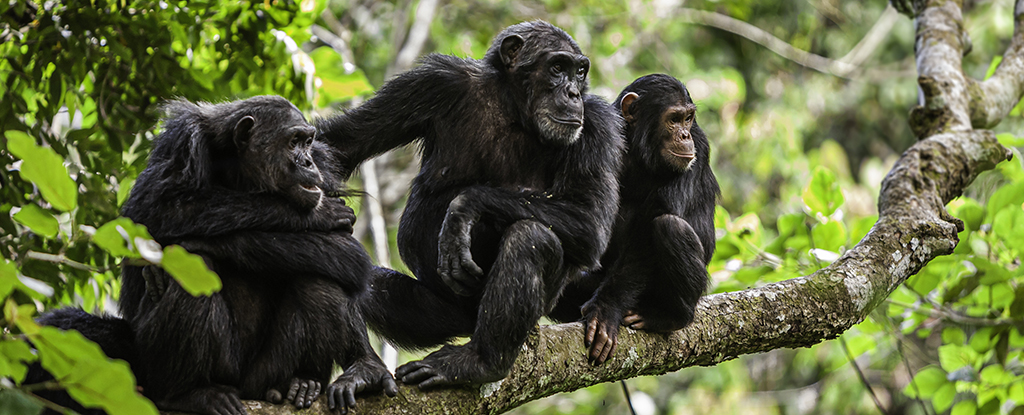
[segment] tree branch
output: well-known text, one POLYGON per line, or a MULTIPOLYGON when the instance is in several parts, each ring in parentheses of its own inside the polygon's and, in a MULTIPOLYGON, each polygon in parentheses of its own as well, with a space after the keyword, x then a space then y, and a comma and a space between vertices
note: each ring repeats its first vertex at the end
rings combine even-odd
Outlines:
POLYGON ((971 80, 969 86, 971 94, 974 99, 971 108, 971 122, 975 128, 991 128, 997 125, 1021 100, 1024 95, 1024 26, 1024 0, 1018 0, 1015 5, 1014 17, 1015 21, 1015 29, 1013 37, 1000 63, 992 77, 982 82, 971 80))

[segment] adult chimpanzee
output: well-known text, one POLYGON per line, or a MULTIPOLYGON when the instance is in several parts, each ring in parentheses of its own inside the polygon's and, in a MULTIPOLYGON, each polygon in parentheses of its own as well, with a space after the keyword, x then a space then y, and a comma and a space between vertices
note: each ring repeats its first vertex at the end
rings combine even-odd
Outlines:
POLYGON ((120 300, 122 313, 134 332, 138 358, 136 371, 144 391, 161 409, 221 415, 246 413, 239 399, 282 399, 284 390, 296 406, 308 407, 319 393, 320 384, 328 382, 334 361, 346 370, 327 390, 330 406, 345 409, 355 405, 354 394, 364 390, 397 393, 394 380, 370 346, 356 300, 367 292, 370 263, 366 252, 350 234, 352 213, 340 199, 325 196, 339 193, 341 180, 331 173, 339 169, 325 145, 314 140, 315 130, 292 104, 279 97, 259 97, 215 105, 195 105, 181 100, 169 104, 163 133, 156 139, 150 159, 123 208, 123 215, 147 226, 155 240, 165 246, 177 243, 201 255, 222 280, 223 290, 209 297, 193 297, 173 282, 156 295, 148 295, 143 267, 125 266, 120 300))
POLYGON ((363 312, 372 328, 402 347, 423 347, 442 343, 455 336, 473 335, 463 346, 446 345, 422 360, 400 366, 395 374, 405 383, 425 387, 493 381, 504 378, 537 319, 549 311, 566 282, 580 272, 597 266, 610 234, 618 197, 615 179, 622 151, 620 118, 607 102, 586 93, 589 62, 570 35, 544 21, 516 24, 499 33, 482 61, 438 55, 426 56, 419 66, 387 82, 373 99, 346 113, 317 123, 323 137, 337 147, 339 160, 348 171, 370 156, 418 139, 422 145, 422 168, 415 180, 399 226, 398 245, 401 256, 417 278, 378 268, 363 312))
POLYGON ((599 284, 595 293, 586 280, 569 288, 552 317, 563 321, 581 318, 579 308, 573 313, 565 311, 579 306, 579 289, 594 293, 582 308, 582 318, 586 325, 585 340, 591 361, 602 364, 616 347, 619 324, 635 329, 664 332, 680 329, 692 322, 697 301, 706 290, 708 279, 706 267, 713 254, 715 246, 713 215, 719 187, 709 164, 709 142, 694 118, 696 109, 684 85, 671 76, 656 74, 639 78, 621 92, 617 100, 626 124, 627 155, 620 178, 620 206, 608 250, 602 258, 602 269, 587 277, 599 284))

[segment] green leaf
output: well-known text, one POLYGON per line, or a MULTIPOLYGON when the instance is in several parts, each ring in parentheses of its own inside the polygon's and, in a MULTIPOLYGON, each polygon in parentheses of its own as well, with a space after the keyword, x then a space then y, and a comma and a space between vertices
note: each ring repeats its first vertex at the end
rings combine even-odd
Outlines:
POLYGON ((964 197, 959 199, 962 203, 955 211, 953 214, 964 222, 970 230, 979 230, 985 217, 985 208, 981 206, 978 202, 973 199, 964 197))
POLYGON ((129 195, 131 190, 135 183, 135 178, 127 178, 122 180, 119 184, 117 194, 117 205, 122 206, 124 202, 129 195))
POLYGON ((813 173, 812 179, 808 186, 803 190, 803 200, 806 206, 810 209, 812 213, 820 213, 825 216, 831 215, 840 206, 845 202, 844 197, 836 180, 834 173, 824 166, 817 166, 813 173))
POLYGON ((338 52, 329 47, 320 47, 309 53, 310 58, 315 62, 316 74, 320 79, 321 85, 318 91, 319 95, 318 106, 325 107, 336 102, 349 100, 354 97, 370 94, 374 91, 362 70, 354 70, 349 73, 346 72, 346 68, 338 52))
POLYGON ((13 291, 17 287, 21 284, 18 278, 18 270, 15 264, 5 259, 0 259, 0 299, 7 298, 13 291))
POLYGON ((11 217, 16 221, 28 227, 35 233, 42 236, 50 238, 56 236, 59 230, 59 224, 56 218, 51 214, 38 206, 34 204, 26 204, 16 213, 11 217))
POLYGON ((996 212, 993 220, 992 229, 993 233, 1007 242, 1008 245, 1017 247, 1024 246, 1024 206, 1015 204, 1010 204, 996 212))
POLYGON ((952 344, 948 344, 938 347, 940 366, 947 372, 952 372, 970 364, 977 355, 967 346, 963 346, 952 344))
POLYGON ((1020 147, 1024 146, 1024 136, 1017 137, 1010 133, 1002 133, 996 135, 997 140, 1003 145, 1009 147, 1020 147))
POLYGON ((994 192, 990 197, 986 206, 987 211, 986 220, 991 222, 995 217, 1005 206, 1014 205, 1018 210, 1024 201, 1024 182, 1018 182, 1005 185, 994 192))
POLYGON ((136 391, 135 379, 126 362, 119 360, 111 360, 105 356, 99 346, 87 339, 76 331, 61 331, 53 327, 41 327, 38 333, 30 337, 38 352, 43 368, 51 373, 76 401, 87 407, 102 408, 110 415, 148 414, 157 415, 156 407, 136 391))
POLYGON ((27 343, 19 340, 5 340, 0 342, 0 377, 9 377, 13 379, 16 384, 20 384, 24 379, 28 369, 25 363, 30 363, 35 361, 36 357, 27 343))
POLYGON ((958 327, 947 327, 943 329, 941 337, 944 344, 950 344, 961 345, 966 342, 966 337, 962 329, 958 327))
POLYGON ((916 374, 911 383, 906 386, 903 393, 912 398, 916 398, 929 399, 944 385, 949 383, 943 370, 934 366, 928 366, 916 374))
POLYGON ((35 145, 34 140, 27 134, 21 131, 10 130, 5 132, 8 142, 8 148, 11 153, 23 160, 20 170, 22 178, 32 182, 38 187, 43 197, 55 208, 62 211, 70 211, 77 206, 77 187, 68 174, 61 157, 56 154, 52 149, 35 145))
POLYGON ((209 295, 221 289, 221 282, 217 274, 209 269, 202 257, 188 252, 180 246, 173 245, 164 248, 162 263, 163 268, 176 279, 185 290, 194 296, 203 295, 209 295))
POLYGON ((976 414, 977 410, 977 405, 976 401, 972 400, 964 400, 955 404, 952 409, 949 415, 972 415, 976 414))
POLYGON ((981 381, 993 385, 1005 385, 1014 381, 1015 379, 1014 375, 1005 371, 1001 365, 991 365, 986 367, 981 371, 980 376, 981 381))
POLYGON ((823 249, 834 252, 839 252, 842 247, 846 246, 847 240, 847 234, 846 229, 842 222, 829 219, 827 222, 816 224, 812 229, 811 233, 815 248, 819 249, 823 249))
POLYGON ((142 257, 135 245, 136 238, 142 238, 148 240, 152 239, 144 225, 136 224, 128 218, 120 217, 101 226, 95 233, 92 238, 93 242, 114 256, 123 256, 135 258, 142 257))
POLYGON ((956 395, 956 386, 951 382, 947 382, 938 389, 932 397, 932 403, 937 413, 938 412, 944 412, 952 406, 956 395))

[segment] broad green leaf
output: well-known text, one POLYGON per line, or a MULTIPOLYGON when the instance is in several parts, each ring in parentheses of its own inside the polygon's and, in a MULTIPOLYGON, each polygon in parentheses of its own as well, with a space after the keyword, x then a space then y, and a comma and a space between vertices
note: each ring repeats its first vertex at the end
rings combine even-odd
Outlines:
POLYGON ((314 61, 317 75, 321 82, 318 102, 319 106, 324 107, 336 102, 345 101, 357 96, 367 95, 373 92, 373 88, 362 71, 351 67, 347 69, 338 52, 329 47, 320 47, 309 53, 309 57, 314 61))
POLYGON ((977 353, 982 354, 990 350, 994 342, 992 338, 992 327, 984 327, 979 329, 971 336, 969 344, 971 348, 977 353))
POLYGON ((985 217, 985 208, 981 206, 978 202, 973 199, 964 197, 957 199, 963 203, 957 208, 953 214, 964 222, 970 230, 979 230, 985 217))
POLYGON ((16 221, 28 227, 36 234, 50 238, 56 236, 59 230, 59 224, 57 220, 53 215, 36 205, 31 203, 25 205, 16 213, 11 217, 16 221))
POLYGON ((932 397, 932 404, 937 412, 944 412, 952 406, 956 395, 956 386, 951 382, 947 382, 938 389, 932 397))
POLYGON ((221 282, 217 274, 209 269, 202 257, 188 252, 180 246, 173 245, 165 248, 163 254, 162 266, 169 274, 175 278, 185 290, 194 296, 209 295, 221 289, 221 282))
POLYGON ((5 259, 0 259, 0 299, 7 298, 15 288, 19 286, 20 282, 18 279, 18 270, 15 264, 5 259))
POLYGON ((1018 210, 1024 201, 1024 182, 1018 182, 1005 185, 995 191, 989 199, 986 206, 987 213, 986 220, 991 222, 1002 209, 1010 205, 1014 205, 1018 210))
POLYGON ((845 246, 847 242, 847 233, 843 223, 829 218, 828 222, 816 224, 811 231, 814 247, 818 249, 823 249, 834 252, 839 252, 841 248, 845 246))
POLYGON ((1017 204, 1009 204, 995 214, 992 225, 992 231, 999 237, 1006 241, 1009 246, 1020 247, 1024 246, 1024 206, 1017 204))
POLYGON ((1024 136, 1018 137, 1010 133, 1002 133, 996 135, 997 140, 1003 145, 1009 147, 1019 147, 1024 146, 1024 136))
POLYGON ((21 131, 10 130, 5 132, 8 142, 8 148, 11 153, 23 160, 20 170, 21 176, 38 187, 42 195, 53 207, 62 211, 70 211, 77 206, 77 186, 71 179, 63 163, 63 159, 55 153, 52 149, 35 145, 34 140, 27 134, 21 131))
POLYGON ((977 405, 976 401, 972 400, 966 400, 958 402, 954 405, 949 415, 973 415, 977 413, 977 405))
POLYGON ((911 383, 906 386, 903 393, 912 398, 929 399, 944 385, 949 383, 943 370, 934 366, 929 366, 916 373, 911 383))
POLYGON ((135 183, 135 178, 127 178, 122 180, 119 184, 117 194, 117 205, 122 206, 124 202, 129 195, 131 190, 135 183))
POLYGON ((29 336, 36 347, 43 367, 53 375, 75 400, 87 407, 102 408, 110 415, 150 414, 157 415, 157 411, 153 403, 142 397, 136 390, 135 378, 125 361, 108 359, 98 345, 90 341, 76 331, 62 331, 52 327, 42 327, 37 334, 29 336))
POLYGON ((127 218, 120 217, 105 224, 98 229, 96 231, 92 238, 93 242, 111 254, 117 256, 125 256, 135 258, 142 257, 136 247, 134 242, 137 237, 149 240, 152 239, 145 226, 136 224, 127 218))
POLYGON ((981 381, 993 385, 1003 385, 1008 384, 1014 381, 1014 375, 1005 371, 1001 365, 994 365, 996 364, 985 367, 981 372, 980 377, 981 381))
POLYGON ((16 384, 20 384, 24 379, 28 369, 26 364, 35 361, 36 357, 31 351, 30 347, 26 342, 18 340, 4 340, 0 342, 0 377, 9 377, 13 379, 16 384))
POLYGON ((979 278, 979 283, 983 285, 992 285, 1009 280, 1013 275, 1003 267, 993 263, 984 258, 974 257, 969 261, 975 266, 978 271, 979 278))
POLYGON ((961 328, 957 327, 947 327, 943 329, 941 338, 944 344, 956 344, 958 345, 966 343, 966 338, 965 334, 961 328))
POLYGON ((971 347, 952 344, 947 344, 939 347, 938 351, 941 368, 948 372, 952 372, 970 364, 977 355, 969 348, 971 347))
POLYGON ((812 213, 820 213, 825 216, 829 216, 844 203, 845 199, 836 180, 834 173, 824 166, 817 166, 814 171, 810 182, 803 192, 803 201, 812 213))

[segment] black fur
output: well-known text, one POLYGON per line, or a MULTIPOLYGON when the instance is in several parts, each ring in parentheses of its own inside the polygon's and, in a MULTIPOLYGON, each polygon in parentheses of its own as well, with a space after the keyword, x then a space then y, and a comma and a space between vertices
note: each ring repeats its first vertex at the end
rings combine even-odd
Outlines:
POLYGON ((401 366, 396 374, 406 383, 427 387, 493 381, 504 378, 537 319, 549 311, 565 284, 583 270, 596 268, 610 233, 618 198, 616 178, 622 152, 621 119, 609 104, 586 92, 589 63, 569 34, 545 22, 537 21, 510 26, 498 35, 482 61, 433 54, 424 58, 421 65, 387 82, 372 99, 347 113, 316 123, 324 138, 337 148, 344 171, 351 172, 363 159, 417 140, 422 144, 422 169, 413 184, 398 232, 399 252, 417 279, 386 269, 377 269, 364 313, 371 327, 400 346, 418 348, 439 344, 455 336, 473 335, 470 342, 461 346, 448 345, 422 360, 401 366))
POLYGON ((613 353, 620 324, 657 332, 677 330, 692 322, 697 301, 706 290, 708 281, 707 265, 715 249, 714 210, 720 188, 709 164, 710 145, 707 138, 694 119, 688 133, 693 142, 695 160, 688 164, 662 151, 674 139, 666 133, 667 112, 671 106, 692 117, 695 109, 685 86, 673 77, 659 74, 639 78, 623 90, 615 103, 622 109, 623 98, 631 92, 639 95, 628 108, 626 132, 627 153, 620 179, 620 207, 609 247, 602 260, 602 269, 570 287, 552 317, 563 322, 582 318, 587 325, 587 343, 592 361, 600 364, 613 353), (579 306, 589 297, 582 309, 582 317, 579 306))
POLYGON ((335 361, 346 371, 325 389, 332 407, 351 408, 355 392, 384 390, 392 396, 397 392, 393 379, 371 348, 356 302, 366 294, 371 263, 363 247, 351 236, 352 211, 336 195, 342 193, 338 166, 325 145, 312 139, 315 131, 292 104, 279 97, 259 97, 214 105, 177 101, 169 104, 163 133, 156 139, 147 169, 141 174, 123 209, 123 215, 147 227, 160 245, 179 244, 202 257, 222 279, 223 290, 208 297, 193 297, 172 281, 156 293, 143 274, 149 272, 169 280, 161 269, 125 266, 122 273, 121 312, 133 332, 138 357, 133 368, 145 393, 161 410, 220 415, 245 414, 241 399, 288 400, 300 408, 309 406, 328 382, 335 361))

